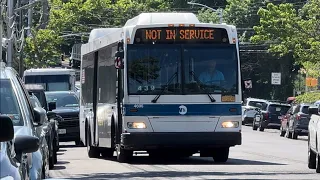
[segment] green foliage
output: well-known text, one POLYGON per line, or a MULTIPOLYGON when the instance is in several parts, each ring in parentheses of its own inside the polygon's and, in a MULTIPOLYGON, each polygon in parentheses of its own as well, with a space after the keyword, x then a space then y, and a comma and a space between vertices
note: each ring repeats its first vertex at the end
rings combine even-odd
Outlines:
POLYGON ((296 97, 296 101, 299 103, 313 103, 319 100, 320 100, 320 92, 307 92, 307 93, 300 95, 296 97))
POLYGON ((256 43, 271 43, 269 50, 281 56, 293 52, 297 62, 300 63, 307 61, 318 62, 320 55, 320 32, 318 27, 320 26, 320 12, 319 10, 320 6, 318 0, 310 0, 301 10, 299 14, 292 4, 288 3, 276 5, 269 3, 266 8, 261 8, 258 13, 260 17, 260 25, 253 27, 257 34, 250 39, 256 43))
POLYGON ((59 45, 61 42, 61 38, 58 37, 53 30, 45 29, 41 29, 37 31, 33 30, 33 37, 29 37, 26 39, 26 43, 24 49, 24 57, 25 67, 28 68, 40 68, 55 65, 59 62, 59 56, 60 54, 58 49, 59 45))

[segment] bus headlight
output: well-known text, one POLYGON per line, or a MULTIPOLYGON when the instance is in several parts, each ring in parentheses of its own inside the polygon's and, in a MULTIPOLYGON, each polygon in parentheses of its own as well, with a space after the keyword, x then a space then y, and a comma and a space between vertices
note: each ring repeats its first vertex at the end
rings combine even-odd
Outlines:
POLYGON ((226 121, 222 123, 222 128, 238 128, 239 126, 239 122, 237 121, 226 121))
POLYGON ((131 129, 145 129, 146 127, 145 123, 141 122, 128 122, 127 125, 128 128, 131 129))

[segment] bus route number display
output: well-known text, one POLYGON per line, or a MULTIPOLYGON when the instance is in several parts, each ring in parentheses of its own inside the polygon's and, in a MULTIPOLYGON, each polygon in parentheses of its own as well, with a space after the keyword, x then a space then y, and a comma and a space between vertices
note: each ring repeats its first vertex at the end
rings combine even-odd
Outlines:
POLYGON ((134 43, 139 44, 147 44, 151 43, 154 44, 177 43, 229 43, 228 35, 226 30, 221 28, 216 28, 194 27, 168 27, 164 28, 163 27, 159 28, 149 28, 139 29, 136 31, 134 43))

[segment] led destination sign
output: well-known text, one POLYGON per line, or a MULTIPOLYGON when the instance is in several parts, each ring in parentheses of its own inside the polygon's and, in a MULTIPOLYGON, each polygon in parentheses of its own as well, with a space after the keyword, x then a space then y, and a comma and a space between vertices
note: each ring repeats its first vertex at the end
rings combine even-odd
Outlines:
POLYGON ((147 44, 151 43, 160 44, 169 44, 174 43, 178 44, 201 43, 219 43, 228 44, 229 41, 226 29, 217 28, 197 27, 162 27, 160 28, 150 28, 138 29, 136 32, 134 42, 136 44, 147 44))

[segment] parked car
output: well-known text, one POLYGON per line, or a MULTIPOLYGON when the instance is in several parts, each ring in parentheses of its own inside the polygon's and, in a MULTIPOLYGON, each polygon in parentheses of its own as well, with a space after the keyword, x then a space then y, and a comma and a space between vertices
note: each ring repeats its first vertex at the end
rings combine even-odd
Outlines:
POLYGON ((46 91, 45 94, 48 102, 54 102, 56 103, 56 107, 57 108, 52 111, 59 115, 63 118, 59 123, 59 140, 62 142, 71 141, 75 141, 76 146, 77 145, 83 145, 80 140, 79 116, 79 99, 75 91, 46 91))
POLYGON ((309 131, 308 140, 308 167, 311 169, 316 169, 316 173, 320 173, 320 146, 319 148, 320 142, 320 106, 312 106, 310 107, 309 108, 309 113, 311 116, 308 127, 309 131))
POLYGON ((39 140, 39 149, 32 153, 27 153, 26 155, 28 159, 27 161, 29 169, 28 168, 30 179, 41 179, 45 178, 49 176, 49 154, 48 147, 44 134, 46 133, 46 129, 40 127, 45 121, 46 115, 43 111, 38 108, 33 108, 30 101, 29 95, 24 87, 23 83, 18 74, 14 69, 9 67, 5 67, 4 63, 0 63, 0 105, 0 114, 5 115, 11 118, 14 126, 14 131, 15 136, 26 136, 37 137, 39 140))
POLYGON ((0 179, 6 180, 7 179, 18 180, 22 180, 29 179, 29 167, 27 161, 26 153, 32 153, 38 150, 39 146, 39 140, 37 137, 29 136, 17 136, 14 139, 14 133, 13 123, 10 117, 4 115, 0 115, 1 126, 0 127, 0 162, 1 166, 0 171, 0 179))
POLYGON ((253 128, 259 128, 259 131, 264 131, 265 128, 273 128, 280 129, 280 126, 283 113, 284 114, 289 110, 291 106, 289 104, 278 101, 270 100, 269 100, 262 106, 261 111, 262 117, 261 121, 254 121, 253 124, 253 128))
POLYGON ((33 94, 36 96, 40 103, 42 108, 43 108, 46 110, 47 116, 52 127, 52 136, 51 136, 53 143, 53 150, 57 152, 59 149, 59 141, 58 126, 58 122, 62 120, 62 117, 51 111, 53 110, 57 107, 56 106, 55 102, 52 102, 48 103, 46 99, 45 92, 45 90, 43 86, 39 84, 26 84, 25 86, 31 96, 33 94))
POLYGON ((254 120, 255 116, 257 112, 266 102, 266 100, 254 98, 248 98, 243 102, 242 111, 242 123, 243 125, 248 124, 252 124, 254 120))
POLYGON ((307 104, 304 103, 300 104, 296 104, 291 107, 288 111, 288 112, 283 115, 281 121, 280 132, 280 136, 284 136, 288 138, 297 139, 299 135, 300 136, 307 136, 308 134, 308 128, 310 117, 308 110, 310 104, 307 104))
MULTIPOLYGON (((36 128, 37 132, 39 128, 40 132, 42 129, 46 129, 46 134, 44 135, 48 145, 49 153, 49 169, 53 169, 55 163, 57 163, 57 152, 54 147, 55 145, 55 139, 56 135, 54 133, 56 127, 52 126, 52 125, 48 119, 46 116, 45 120, 42 125, 36 128)), ((40 103, 37 97, 33 94, 31 95, 30 96, 31 103, 33 107, 33 108, 37 108, 42 111, 43 111, 43 113, 47 114, 46 110, 42 108, 40 103)))

